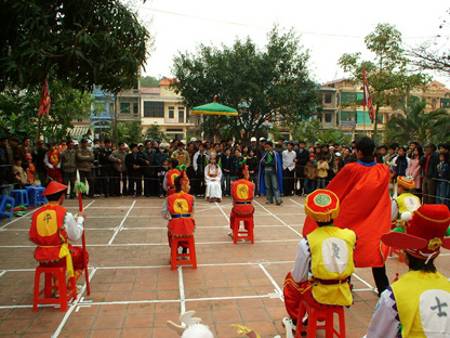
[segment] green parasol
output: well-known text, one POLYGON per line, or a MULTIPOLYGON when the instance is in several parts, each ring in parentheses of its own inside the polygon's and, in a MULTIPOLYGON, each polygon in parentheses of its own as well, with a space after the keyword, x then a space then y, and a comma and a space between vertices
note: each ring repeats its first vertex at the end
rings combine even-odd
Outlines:
POLYGON ((192 108, 191 113, 193 115, 207 115, 228 116, 238 116, 238 111, 235 109, 231 107, 217 103, 218 102, 213 102, 211 103, 199 106, 192 108))

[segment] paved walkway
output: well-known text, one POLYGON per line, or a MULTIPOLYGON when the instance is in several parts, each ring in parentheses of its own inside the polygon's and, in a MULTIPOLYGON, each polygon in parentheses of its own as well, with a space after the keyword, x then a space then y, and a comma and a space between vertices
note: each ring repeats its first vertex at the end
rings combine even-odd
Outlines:
MULTIPOLYGON (((231 201, 227 198, 220 204, 210 204, 197 199, 195 216, 197 225, 196 233, 197 255, 199 265, 197 271, 187 267, 172 272, 169 267, 169 249, 167 245, 166 221, 160 217, 161 199, 110 198, 84 201, 87 215, 87 239, 91 261, 91 297, 82 296, 71 304, 66 314, 54 308, 41 308, 38 313, 31 312, 34 263, 32 256, 34 246, 27 240, 31 214, 0 224, 0 337, 143 337, 168 338, 177 336, 165 326, 168 319, 177 322, 180 311, 195 310, 207 325, 221 338, 238 337, 231 324, 244 324, 257 330, 263 338, 268 338, 278 334, 284 336, 281 320, 285 313, 282 298, 283 279, 292 264, 305 215, 301 197, 285 198, 282 207, 264 205, 262 198, 255 201, 255 244, 240 243, 234 246, 227 234, 231 201)), ((353 278, 355 303, 346 313, 348 337, 360 337, 364 334, 377 299, 373 289, 371 270, 358 268, 353 278)), ((450 276, 450 255, 447 250, 438 260, 438 266, 445 275, 450 276)), ((404 272, 406 267, 391 258, 388 262, 389 277, 394 278, 395 274, 404 272)), ((77 210, 75 201, 67 201, 66 205, 73 211, 77 210)))

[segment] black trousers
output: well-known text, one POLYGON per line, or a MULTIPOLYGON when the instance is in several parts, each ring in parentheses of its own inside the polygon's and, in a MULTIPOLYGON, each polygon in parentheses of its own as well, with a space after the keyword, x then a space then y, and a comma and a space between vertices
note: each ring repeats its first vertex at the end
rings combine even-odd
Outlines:
POLYGON ((386 270, 385 266, 381 267, 374 267, 372 268, 372 272, 375 283, 378 290, 378 295, 380 296, 382 292, 388 288, 389 286, 389 282, 388 278, 386 274, 386 270))
POLYGON ((63 183, 68 186, 69 186, 70 183, 70 196, 73 197, 75 196, 75 186, 76 176, 76 172, 63 172, 63 183))
POLYGON ((113 195, 118 196, 123 195, 127 195, 127 176, 126 172, 122 172, 115 170, 114 170, 110 180, 111 190, 110 190, 113 195))
POLYGON ((294 185, 295 181, 294 176, 294 170, 290 171, 289 169, 285 169, 283 172, 283 188, 284 196, 290 196, 293 194, 294 190, 294 185))
POLYGON ((142 195, 142 174, 141 170, 134 170, 129 172, 128 181, 128 191, 129 195, 133 195, 140 196, 142 195))
POLYGON ((79 171, 80 177, 80 181, 83 182, 87 181, 89 186, 89 196, 92 197, 93 197, 94 193, 94 183, 91 171, 79 171))

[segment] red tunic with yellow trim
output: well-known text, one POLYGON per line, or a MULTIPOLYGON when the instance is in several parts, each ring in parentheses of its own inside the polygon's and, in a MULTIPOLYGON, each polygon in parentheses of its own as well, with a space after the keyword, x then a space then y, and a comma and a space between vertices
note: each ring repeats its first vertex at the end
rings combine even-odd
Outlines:
MULTIPOLYGON (((340 200, 341 210, 339 215, 334 221, 335 225, 342 228, 348 228, 354 231, 358 240, 355 252, 355 267, 379 267, 384 265, 386 255, 381 248, 381 236, 391 230, 391 202, 388 191, 389 179, 389 170, 387 166, 382 164, 359 162, 346 164, 326 187, 335 193, 340 200)), ((317 224, 311 217, 307 217, 304 226, 303 232, 305 236, 316 228, 317 224)))
POLYGON ((232 216, 248 216, 253 215, 254 211, 254 207, 251 203, 254 197, 254 193, 255 187, 254 183, 248 180, 244 179, 240 179, 235 181, 231 183, 231 193, 233 200, 232 216))
POLYGON ((169 236, 185 237, 193 234, 195 227, 195 222, 192 216, 194 201, 194 197, 191 195, 184 192, 175 192, 167 197, 167 209, 171 216, 168 224, 169 236))

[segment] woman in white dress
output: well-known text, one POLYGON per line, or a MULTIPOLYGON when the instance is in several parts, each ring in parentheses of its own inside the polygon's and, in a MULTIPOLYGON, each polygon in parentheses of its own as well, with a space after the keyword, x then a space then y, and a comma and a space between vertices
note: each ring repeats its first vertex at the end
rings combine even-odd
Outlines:
POLYGON ((206 200, 210 202, 220 202, 222 198, 222 194, 221 183, 222 173, 221 168, 217 165, 216 160, 216 154, 212 152, 209 164, 206 166, 205 171, 206 196, 206 200))

